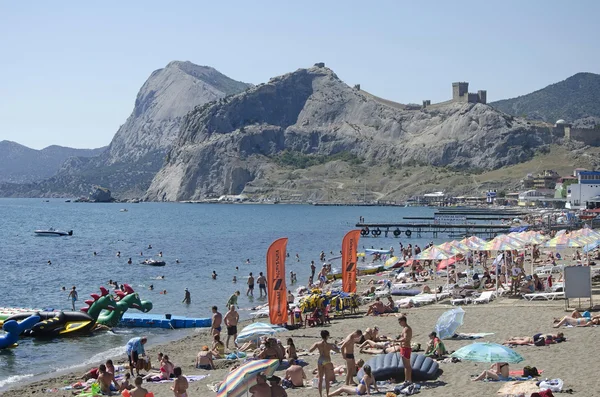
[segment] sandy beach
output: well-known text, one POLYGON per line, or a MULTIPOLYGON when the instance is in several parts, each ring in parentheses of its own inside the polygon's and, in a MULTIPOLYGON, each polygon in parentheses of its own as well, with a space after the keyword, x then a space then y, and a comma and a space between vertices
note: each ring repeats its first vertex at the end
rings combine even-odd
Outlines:
MULTIPOLYGON (((510 366, 511 370, 517 370, 529 365, 544 371, 542 377, 564 379, 566 389, 571 389, 580 395, 593 396, 600 390, 600 380, 596 375, 598 347, 595 343, 597 336, 597 328, 562 328, 568 342, 545 347, 529 346, 514 347, 526 360, 510 366)), ((531 336, 537 333, 549 333, 557 331, 552 327, 554 318, 566 315, 564 300, 530 302, 514 297, 503 297, 488 304, 470 304, 463 307, 466 313, 461 333, 494 333, 477 341, 501 342, 512 336, 531 336)), ((169 355, 172 362, 182 368, 184 375, 210 375, 202 380, 190 383, 189 396, 210 396, 215 394, 208 386, 224 379, 232 362, 216 361, 219 369, 209 371, 196 369, 194 365, 195 358, 202 345, 210 345, 210 337, 204 329, 192 335, 177 341, 147 349, 152 359, 159 351, 169 355)), ((439 363, 443 372, 436 381, 421 382, 422 388, 420 394, 430 396, 495 396, 505 382, 472 382, 470 377, 488 368, 489 364, 466 362, 453 363, 439 363)), ((318 339, 321 328, 329 330, 332 340, 339 341, 353 331, 377 325, 382 335, 395 336, 401 331, 395 316, 363 316, 366 308, 362 306, 360 315, 336 318, 324 327, 303 328, 279 334, 279 338, 293 337, 297 348, 306 350, 318 339)), ((451 307, 449 299, 432 305, 401 310, 406 313, 414 333, 413 341, 425 345, 438 317, 451 307)), ((3 395, 9 397, 33 396, 43 394, 49 396, 72 396, 71 390, 46 391, 76 382, 81 373, 75 373, 29 384, 7 391, 3 395)), ((158 384, 146 383, 146 387, 158 397, 173 395, 169 383, 158 384)), ((287 390, 289 396, 305 397, 318 395, 317 389, 307 387, 287 390)), ((453 351, 473 342, 472 340, 445 340, 447 350, 453 351)), ((317 355, 306 355, 301 358, 310 363, 305 369, 310 381, 312 369, 316 367, 317 355)), ((368 361, 373 355, 358 353, 356 357, 368 361)), ((333 355, 334 364, 343 364, 341 355, 333 355)), ((366 288, 364 281, 359 284, 359 291, 366 288)), ((120 357, 119 362, 123 363, 125 357, 120 357)), ((278 376, 284 371, 277 371, 278 376)))

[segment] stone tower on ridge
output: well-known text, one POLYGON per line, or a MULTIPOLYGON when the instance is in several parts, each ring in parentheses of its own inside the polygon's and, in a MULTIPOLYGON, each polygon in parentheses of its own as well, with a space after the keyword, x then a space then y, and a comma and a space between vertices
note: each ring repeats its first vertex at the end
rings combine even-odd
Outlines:
POLYGON ((469 82, 453 82, 452 87, 453 94, 452 101, 456 102, 479 103, 486 104, 487 100, 487 91, 483 90, 480 90, 476 93, 469 93, 468 90, 469 82))

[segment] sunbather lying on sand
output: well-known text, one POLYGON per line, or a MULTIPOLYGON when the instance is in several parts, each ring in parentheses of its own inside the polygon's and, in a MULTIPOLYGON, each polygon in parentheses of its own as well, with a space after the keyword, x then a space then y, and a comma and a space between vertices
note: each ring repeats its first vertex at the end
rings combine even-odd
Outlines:
POLYGON ((478 376, 471 381, 478 381, 483 379, 502 380, 507 380, 509 377, 509 363, 494 363, 490 368, 490 370, 485 370, 478 376))
POLYGON ((528 345, 535 344, 539 339, 544 339, 546 345, 551 344, 559 343, 565 341, 564 335, 561 331, 555 335, 548 334, 548 335, 541 334, 537 334, 532 337, 513 337, 504 342, 503 344, 508 345, 528 345))
POLYGON ((576 318, 570 316, 566 316, 561 319, 554 319, 555 325, 552 327, 557 328, 563 325, 568 325, 582 327, 587 327, 593 325, 600 325, 600 319, 598 318, 591 319, 586 317, 582 317, 576 318))
POLYGON ((383 348, 370 348, 360 349, 361 354, 362 353, 371 354, 386 354, 395 352, 399 352, 401 348, 399 344, 390 343, 389 345, 383 348))

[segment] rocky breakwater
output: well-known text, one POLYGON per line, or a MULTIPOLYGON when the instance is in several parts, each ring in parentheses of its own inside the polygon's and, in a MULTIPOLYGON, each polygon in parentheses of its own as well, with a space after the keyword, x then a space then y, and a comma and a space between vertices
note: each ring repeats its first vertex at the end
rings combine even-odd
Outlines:
POLYGON ((483 104, 452 103, 419 110, 410 110, 391 106, 344 83, 331 70, 318 63, 314 68, 302 69, 277 77, 237 95, 225 98, 217 103, 198 106, 186 116, 178 138, 169 151, 164 165, 154 178, 144 199, 163 201, 198 200, 226 194, 241 194, 248 182, 269 178, 273 169, 279 167, 277 160, 282 153, 297 153, 303 156, 333 156, 348 152, 369 167, 415 165, 449 166, 458 169, 493 169, 531 159, 538 147, 549 144, 552 137, 533 128, 524 121, 505 114, 483 104))

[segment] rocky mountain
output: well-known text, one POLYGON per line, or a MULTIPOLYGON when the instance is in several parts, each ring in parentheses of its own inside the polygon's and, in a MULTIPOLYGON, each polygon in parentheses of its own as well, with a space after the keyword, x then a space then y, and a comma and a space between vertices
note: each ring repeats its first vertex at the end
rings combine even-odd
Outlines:
POLYGON ((25 183, 39 181, 52 176, 58 172, 60 167, 68 158, 75 157, 81 157, 85 158, 90 157, 97 156, 104 151, 106 147, 95 149, 77 149, 54 145, 38 150, 27 147, 11 141, 0 141, 0 158, 4 159, 0 163, 0 182, 25 183))
POLYGON ((589 126, 590 117, 594 124, 600 119, 600 75, 591 73, 578 73, 562 81, 548 86, 532 93, 515 98, 498 101, 489 104, 497 109, 512 115, 526 118, 532 120, 538 120, 553 123, 560 119, 564 119, 568 122, 583 126, 589 126))
POLYGON ((551 135, 521 119, 515 118, 484 104, 453 102, 414 111, 391 106, 346 84, 321 63, 312 68, 299 70, 276 78, 216 103, 198 106, 185 117, 178 137, 169 151, 164 165, 154 178, 145 199, 162 201, 195 200, 227 194, 249 192, 257 186, 284 184, 293 185, 293 175, 280 179, 269 179, 286 169, 290 175, 294 169, 333 162, 359 167, 401 169, 405 167, 433 166, 465 171, 487 170, 526 161, 552 141, 551 135))
POLYGON ((107 149, 95 158, 73 158, 63 164, 57 176, 38 184, 26 186, 0 186, 0 194, 7 195, 87 195, 94 184, 109 188, 116 197, 137 197, 144 194, 156 172, 161 168, 167 151, 178 134, 184 116, 196 106, 211 102, 243 91, 251 85, 233 80, 210 67, 196 65, 190 62, 172 61, 164 68, 154 71, 143 85, 137 95, 133 111, 126 121, 118 130, 107 149))

